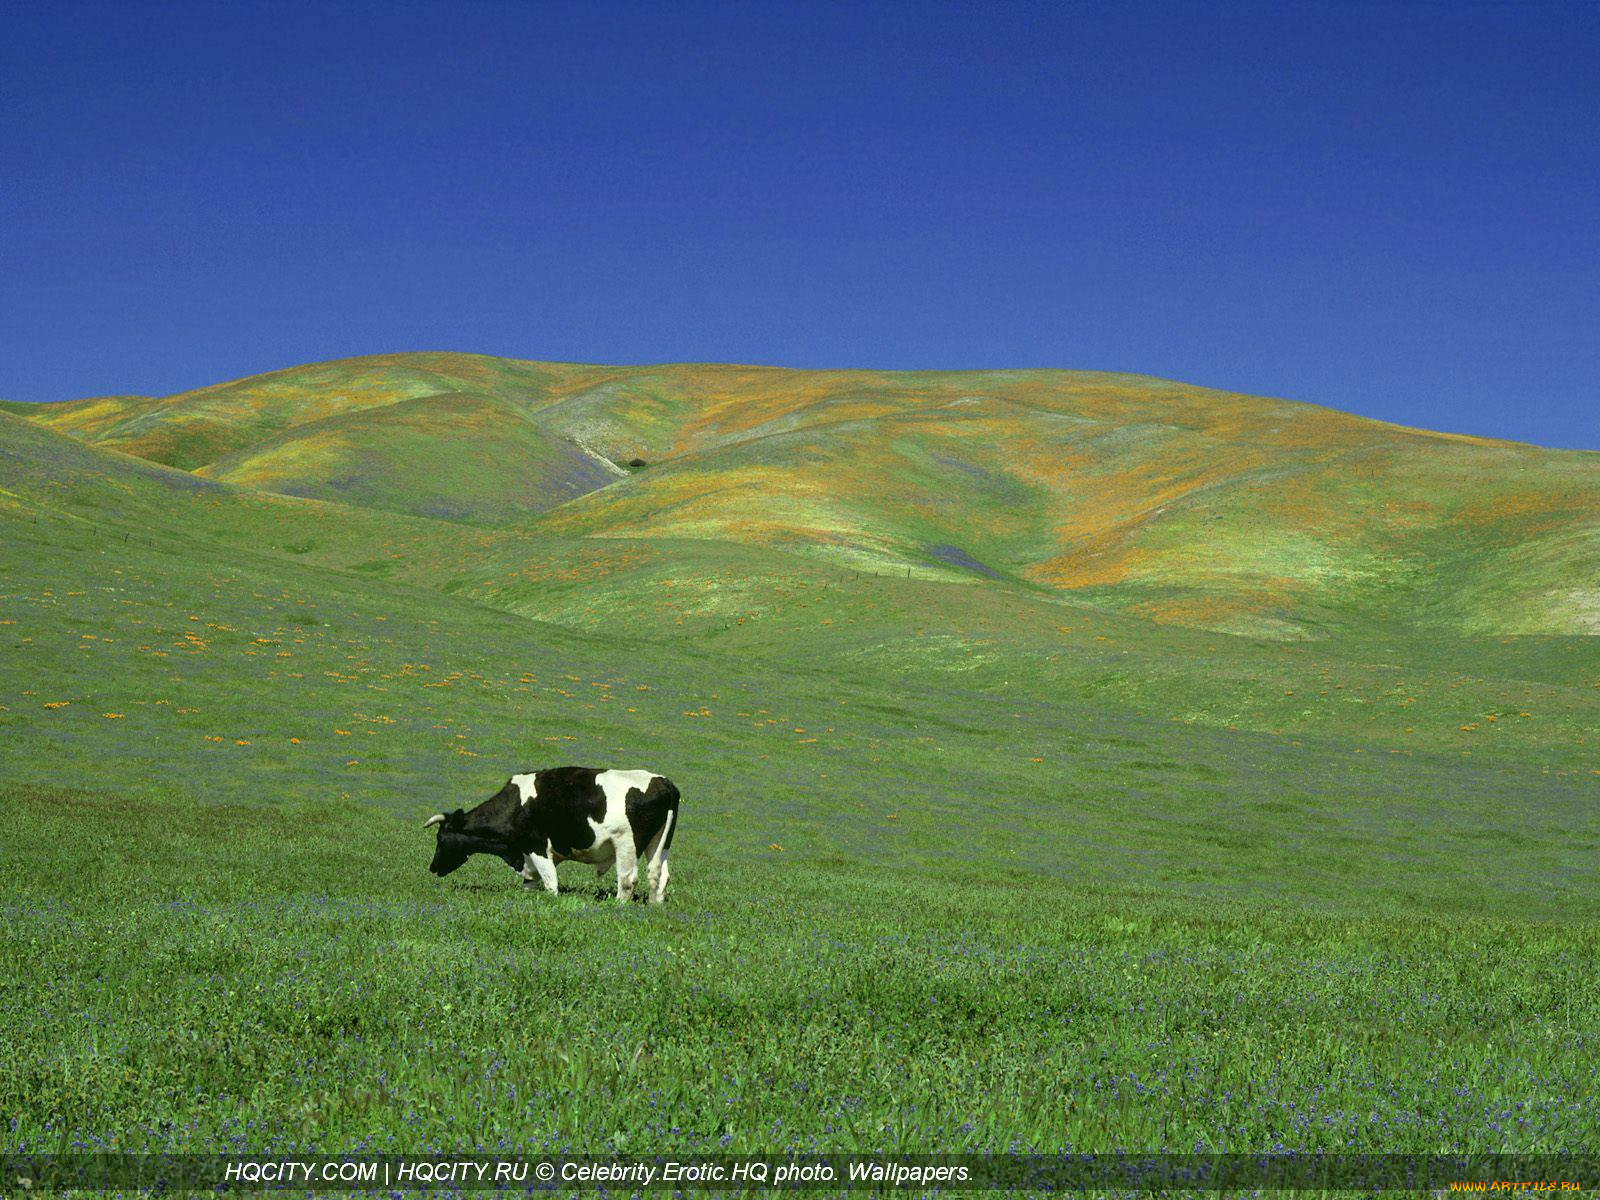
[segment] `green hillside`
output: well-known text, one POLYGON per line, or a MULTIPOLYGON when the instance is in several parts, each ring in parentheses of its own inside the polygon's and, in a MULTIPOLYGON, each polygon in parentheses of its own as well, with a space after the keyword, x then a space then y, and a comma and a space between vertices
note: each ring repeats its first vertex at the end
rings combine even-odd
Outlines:
POLYGON ((38 417, 60 430, 99 445, 187 469, 199 468, 295 427, 332 416, 420 397, 451 393, 526 394, 545 388, 556 372, 544 365, 464 355, 413 354, 347 360, 279 371, 164 398, 111 397, 52 405, 38 417))
POLYGON ((49 407, 36 418, 84 440, 261 489, 482 524, 517 524, 564 537, 682 538, 776 548, 852 569, 969 583, 1008 583, 1165 623, 1278 639, 1321 638, 1342 627, 1396 624, 1451 634, 1587 634, 1600 628, 1600 462, 1595 455, 1402 429, 1303 404, 1247 397, 1140 377, 1053 371, 928 373, 820 372, 713 366, 595 368, 435 354, 359 359, 285 371, 157 401, 94 401, 49 407), (640 458, 651 468, 629 475, 617 467, 640 458))
POLYGON ((7 531, 17 537, 24 531, 49 566, 48 539, 72 528, 82 536, 171 549, 203 545, 206 554, 264 554, 363 571, 385 570, 381 558, 396 537, 443 556, 458 540, 457 526, 243 488, 85 444, 35 423, 0 413, 0 509, 10 521, 7 531))
POLYGON ((1319 409, 1130 377, 1063 372, 897 374, 728 367, 598 368, 418 354, 305 367, 156 401, 91 401, 0 417, 0 1095, 4 1149, 454 1149, 717 1151, 868 1149, 1564 1150, 1600 1137, 1600 987, 1592 971, 1600 925, 1600 638, 1593 636, 1599 456, 1407 431, 1319 409), (619 911, 584 867, 564 864, 560 897, 524 894, 498 862, 431 879, 423 816, 488 797, 513 770, 564 763, 653 767, 685 795, 668 905, 619 911))
POLYGON ((360 506, 470 522, 501 523, 524 518, 615 482, 624 470, 566 440, 546 435, 534 421, 510 404, 491 397, 448 393, 418 397, 375 408, 358 409, 299 425, 200 468, 197 474, 276 493, 336 500, 360 506))

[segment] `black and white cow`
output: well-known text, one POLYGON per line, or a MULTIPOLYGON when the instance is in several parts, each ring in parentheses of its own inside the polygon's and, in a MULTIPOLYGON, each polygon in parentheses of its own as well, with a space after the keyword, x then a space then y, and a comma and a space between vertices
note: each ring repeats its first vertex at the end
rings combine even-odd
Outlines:
POLYGON ((669 876, 668 855, 675 830, 680 797, 677 788, 665 777, 646 771, 559 767, 512 776, 495 796, 470 810, 434 814, 423 827, 438 826, 436 849, 429 870, 438 876, 448 875, 475 853, 494 854, 519 873, 527 885, 558 891, 555 864, 571 859, 594 865, 601 876, 615 864, 617 871, 617 900, 627 903, 633 895, 640 858, 648 865, 650 903, 662 903, 669 876))

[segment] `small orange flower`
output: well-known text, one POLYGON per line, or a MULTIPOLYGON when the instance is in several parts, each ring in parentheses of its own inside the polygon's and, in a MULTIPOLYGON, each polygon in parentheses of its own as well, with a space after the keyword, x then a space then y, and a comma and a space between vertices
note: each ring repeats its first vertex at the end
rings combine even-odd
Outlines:
POLYGON ((111 712, 107 712, 100 715, 107 719, 119 719, 123 718, 124 714, 111 712))

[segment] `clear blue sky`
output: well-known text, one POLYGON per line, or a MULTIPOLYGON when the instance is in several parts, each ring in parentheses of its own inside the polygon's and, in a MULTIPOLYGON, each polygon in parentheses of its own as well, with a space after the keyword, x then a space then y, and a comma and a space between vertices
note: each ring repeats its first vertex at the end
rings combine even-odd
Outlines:
POLYGON ((436 348, 587 362, 723 361, 888 368, 1063 367, 1132 371, 1329 405, 1402 423, 1600 449, 1600 4, 1051 3, 599 4, 0 3, 0 397, 43 400, 115 392, 163 394, 288 365, 364 353, 436 348))

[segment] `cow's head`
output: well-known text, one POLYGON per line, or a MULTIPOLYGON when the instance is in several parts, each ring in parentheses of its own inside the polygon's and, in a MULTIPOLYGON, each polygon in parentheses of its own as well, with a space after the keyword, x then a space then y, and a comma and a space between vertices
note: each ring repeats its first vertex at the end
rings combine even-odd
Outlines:
POLYGON ((438 826, 435 854, 429 867, 430 872, 439 877, 447 875, 461 866, 470 856, 476 848, 465 830, 465 811, 459 808, 449 814, 439 813, 432 816, 425 822, 424 828, 438 826))

